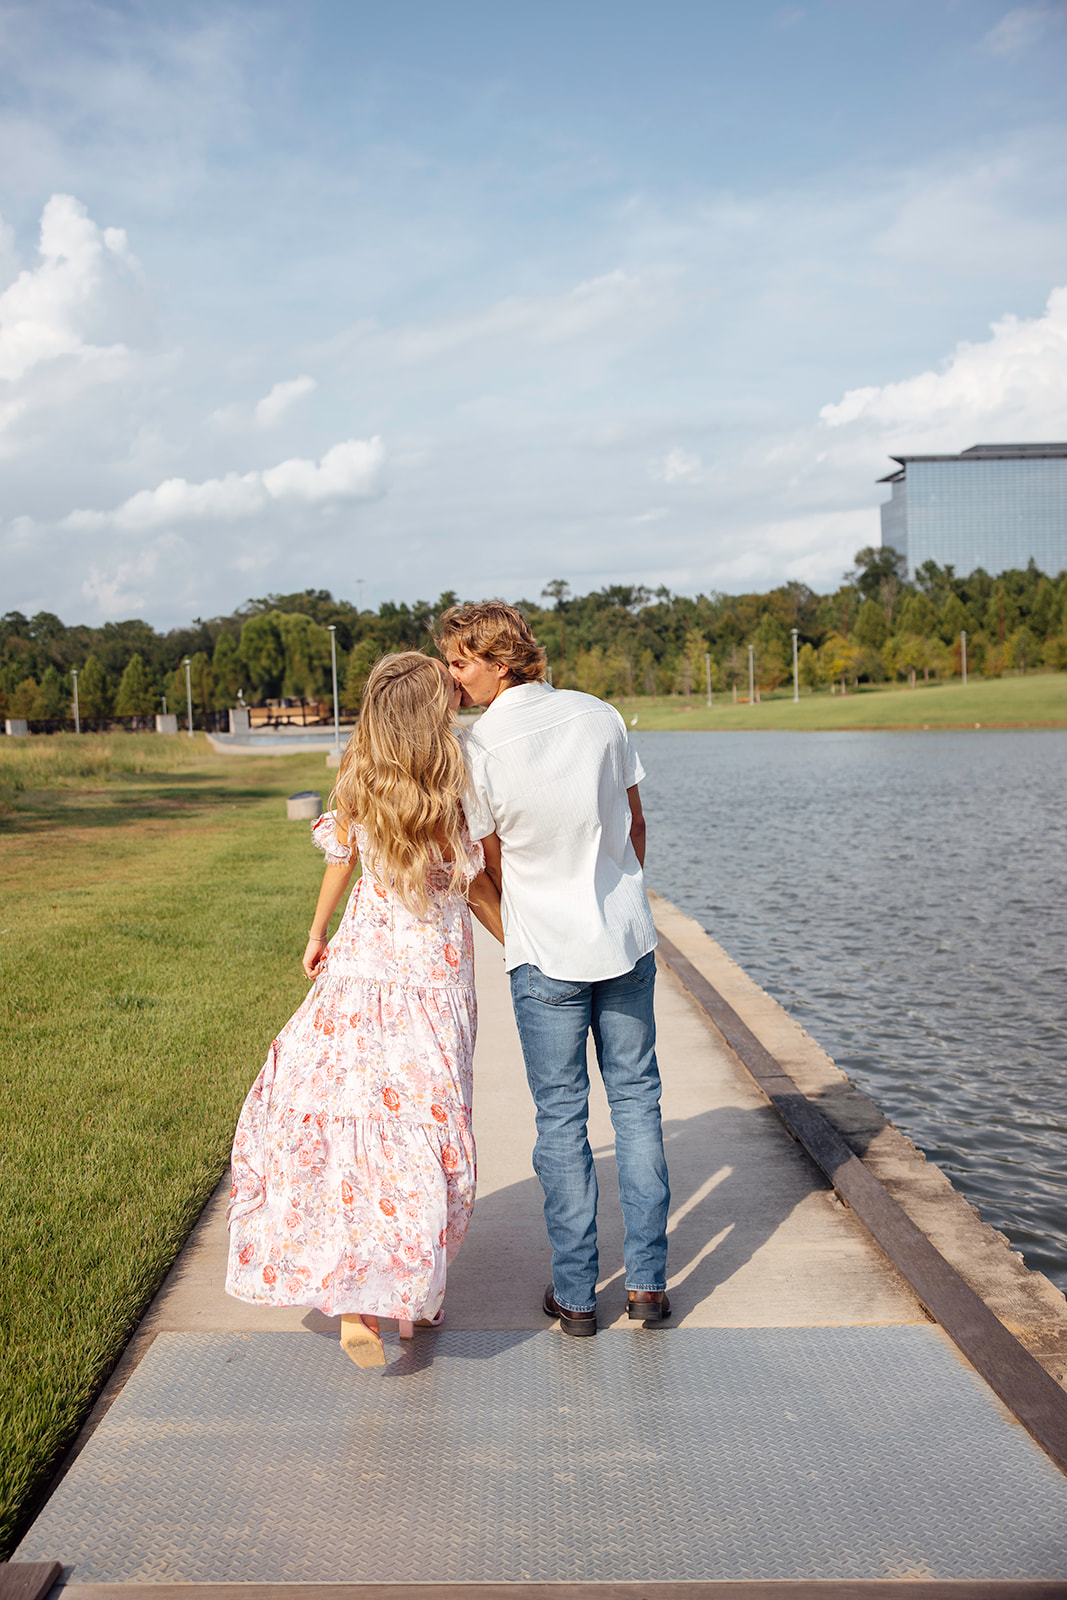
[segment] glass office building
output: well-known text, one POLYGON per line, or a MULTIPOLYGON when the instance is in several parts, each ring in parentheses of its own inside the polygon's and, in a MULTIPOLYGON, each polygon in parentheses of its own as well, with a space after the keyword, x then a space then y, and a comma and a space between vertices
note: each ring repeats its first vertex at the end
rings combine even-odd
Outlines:
POLYGON ((904 555, 910 579, 927 559, 952 567, 963 578, 979 567, 993 575, 1012 568, 1025 568, 1032 558, 1040 570, 1054 577, 1067 568, 1067 443, 1009 445, 976 445, 958 455, 893 456, 900 469, 878 481, 892 485, 891 499, 881 506, 882 543, 904 555))

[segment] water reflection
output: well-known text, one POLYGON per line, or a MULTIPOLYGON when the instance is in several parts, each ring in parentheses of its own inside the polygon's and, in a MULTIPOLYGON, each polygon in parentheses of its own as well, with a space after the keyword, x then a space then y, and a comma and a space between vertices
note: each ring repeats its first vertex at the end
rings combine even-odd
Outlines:
POLYGON ((1067 983, 1067 734, 1057 731, 641 734, 634 738, 649 774, 641 789, 649 822, 649 883, 696 919, 823 1044, 837 1062, 1023 1252, 1028 1262, 1067 1290, 1067 983))

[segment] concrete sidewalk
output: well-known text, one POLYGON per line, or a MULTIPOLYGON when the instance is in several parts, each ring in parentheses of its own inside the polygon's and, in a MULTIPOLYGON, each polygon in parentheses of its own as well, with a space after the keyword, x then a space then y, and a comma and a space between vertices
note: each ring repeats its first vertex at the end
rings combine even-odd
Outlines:
MULTIPOLYGON (((226 1183, 221 1184, 89 1420, 67 1474, 20 1547, 15 1561, 63 1561, 70 1600, 145 1583, 572 1583, 723 1580, 1067 1578, 1067 1480, 1028 1438, 930 1320, 902 1279, 783 1126, 716 1029, 669 971, 661 967, 656 999, 671 1184, 671 1323, 648 1331, 625 1320, 621 1233, 607 1105, 597 1083, 590 1126, 601 1186, 599 1338, 570 1341, 542 1316, 539 1300, 550 1273, 539 1189, 529 1164, 534 1124, 498 946, 478 931, 479 1030, 475 1100, 480 1190, 468 1239, 449 1276, 445 1329, 402 1351, 386 1323, 387 1369, 359 1373, 339 1351, 339 1322, 315 1312, 251 1308, 224 1295, 226 1183)), ((661 901, 656 916, 688 954, 734 985, 731 1000, 767 1042, 818 1076, 819 1048, 691 923, 661 901)), ((1035 1290, 1048 1322, 1056 1321, 1055 1291, 1035 1290)))

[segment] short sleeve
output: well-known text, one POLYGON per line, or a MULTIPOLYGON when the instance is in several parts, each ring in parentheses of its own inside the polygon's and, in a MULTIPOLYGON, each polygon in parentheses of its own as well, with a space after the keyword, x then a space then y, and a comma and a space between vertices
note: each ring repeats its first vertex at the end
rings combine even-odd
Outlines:
POLYGON ((347 847, 341 845, 337 836, 336 824, 337 814, 335 810, 323 813, 312 826, 311 831, 313 843, 324 853, 328 865, 347 864, 352 860, 353 846, 351 839, 347 847))
POLYGON ((485 853, 480 840, 472 840, 469 835, 469 830, 465 830, 463 839, 466 856, 466 869, 465 876, 468 887, 473 880, 485 869, 485 853))
POLYGON ((624 783, 624 787, 628 789, 640 783, 645 777, 646 773, 638 755, 631 742, 625 721, 616 710, 624 742, 624 748, 622 766, 624 783))
POLYGON ((626 746, 625 773, 625 787, 628 789, 640 783, 646 776, 645 768, 627 736, 626 746))
POLYGON ((480 753, 469 740, 467 744, 468 780, 462 802, 468 829, 472 840, 479 841, 495 832, 497 825, 491 809, 480 753))

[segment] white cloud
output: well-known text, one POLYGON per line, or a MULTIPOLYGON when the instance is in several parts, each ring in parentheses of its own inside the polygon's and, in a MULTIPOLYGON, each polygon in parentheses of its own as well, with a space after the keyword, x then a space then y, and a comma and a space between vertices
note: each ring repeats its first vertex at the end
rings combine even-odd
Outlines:
POLYGON ((1067 182, 1067 149, 1061 128, 1024 130, 961 161, 935 162, 914 174, 886 210, 889 222, 876 228, 872 240, 875 255, 898 266, 970 275, 978 261, 984 273, 1022 274, 1037 282, 1055 281, 1067 252, 1067 222, 1062 207, 1048 205, 1046 196, 1061 192, 1067 182))
POLYGON ((253 414, 257 426, 266 429, 276 426, 291 406, 304 396, 314 391, 317 386, 315 379, 306 375, 276 383, 267 395, 256 404, 253 414))
POLYGON ((703 464, 699 455, 686 451, 680 447, 673 447, 662 460, 655 462, 652 468, 653 475, 665 483, 672 484, 684 482, 697 483, 703 479, 703 464))
MULTIPOLYGON (((1024 320, 1009 314, 991 325, 991 338, 983 343, 961 342, 941 371, 927 371, 896 383, 848 390, 841 401, 822 407, 819 418, 831 429, 861 422, 866 428, 906 432, 909 441, 934 436, 955 442, 978 429, 1011 429, 1014 437, 1040 439, 1062 438, 1067 430, 1067 286, 1052 291, 1043 316, 1024 320)), ((962 443, 950 443, 948 448, 964 448, 962 443)))
POLYGON ((109 377, 123 368, 128 351, 122 342, 105 343, 121 318, 122 302, 139 269, 122 229, 100 229, 88 216, 85 206, 69 195, 55 194, 45 205, 41 220, 38 267, 22 271, 0 296, 0 379, 14 383, 40 364, 65 357, 102 367, 109 377))
POLYGON ((228 405, 209 414, 208 422, 225 431, 239 431, 251 427, 267 430, 277 426, 293 405, 318 387, 316 379, 303 375, 294 379, 280 381, 254 405, 250 414, 241 405, 228 405))
POLYGON ((59 443, 65 427, 87 438, 101 415, 73 409, 80 398, 104 385, 120 386, 146 368, 141 349, 149 332, 149 300, 140 266, 121 229, 101 228, 88 216, 85 206, 71 195, 56 193, 45 203, 41 218, 37 263, 19 270, 10 231, 0 218, 0 276, 10 279, 0 296, 0 459, 13 459, 36 445, 54 462, 59 454, 67 466, 72 453, 66 441, 59 443))
POLYGON ((676 273, 659 269, 633 272, 618 269, 580 282, 562 293, 504 297, 473 313, 388 329, 365 319, 314 351, 323 358, 348 350, 363 360, 370 352, 402 366, 423 364, 475 348, 490 350, 498 359, 502 351, 519 347, 539 349, 572 345, 606 333, 616 340, 635 334, 644 335, 650 320, 671 311, 671 287, 676 273))
POLYGON ((180 477, 168 479, 153 490, 141 490, 111 511, 76 510, 63 519, 59 526, 80 533, 110 528, 134 532, 181 523, 241 521, 262 512, 273 503, 292 502, 314 505, 372 498, 381 492, 385 455, 381 439, 377 436, 367 440, 342 441, 325 453, 319 462, 293 458, 270 468, 192 483, 180 477))
POLYGON ((995 55, 1021 55, 1043 36, 1053 19, 1052 8, 1046 5, 1017 7, 1008 12, 983 38, 981 42, 984 49, 995 55))
POLYGON ((118 562, 109 574, 96 565, 90 565, 87 578, 81 583, 81 593, 86 599, 95 604, 100 615, 112 618, 124 612, 136 611, 144 605, 147 592, 154 587, 162 564, 165 560, 171 569, 189 555, 188 547, 178 535, 162 534, 149 547, 138 552, 133 558, 118 562))

